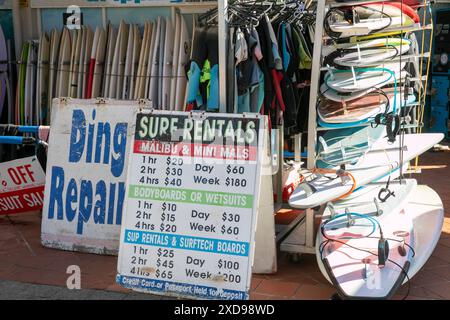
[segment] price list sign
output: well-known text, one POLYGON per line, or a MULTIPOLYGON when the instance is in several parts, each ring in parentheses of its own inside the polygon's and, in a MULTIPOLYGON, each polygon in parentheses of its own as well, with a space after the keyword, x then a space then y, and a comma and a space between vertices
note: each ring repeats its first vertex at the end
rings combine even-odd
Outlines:
POLYGON ((165 295, 206 299, 247 300, 250 285, 260 179, 263 141, 264 117, 256 115, 228 115, 196 113, 154 111, 137 115, 133 151, 130 156, 127 184, 127 192, 119 253, 117 282, 124 287, 165 295))

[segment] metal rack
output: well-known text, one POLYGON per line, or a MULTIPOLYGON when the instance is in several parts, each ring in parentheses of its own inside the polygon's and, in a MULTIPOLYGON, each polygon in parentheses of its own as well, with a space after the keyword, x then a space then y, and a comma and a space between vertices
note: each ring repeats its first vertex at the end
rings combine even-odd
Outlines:
MULTIPOLYGON (((323 41, 330 38, 324 34, 324 19, 327 9, 334 7, 349 6, 362 3, 362 1, 348 2, 339 3, 329 0, 317 0, 314 45, 312 68, 311 86, 309 106, 307 154, 307 169, 311 169, 315 168, 316 162, 316 155, 317 133, 321 131, 332 130, 334 128, 324 128, 317 125, 317 112, 316 108, 320 85, 320 78, 321 72, 330 69, 322 67, 322 47, 323 41)), ((326 207, 326 203, 319 208, 311 208, 306 210, 306 217, 286 238, 280 245, 280 250, 293 254, 302 254, 304 253, 315 254, 315 239, 316 235, 315 224, 315 218, 322 215, 323 211, 326 207)), ((386 32, 397 31, 414 32, 418 31, 433 30, 432 24, 426 25, 415 24, 409 27, 391 28, 385 30, 386 32)), ((415 56, 411 55, 406 56, 404 61, 409 61, 415 58, 430 59, 430 52, 422 52, 415 56)), ((402 127, 406 129, 419 128, 423 125, 418 121, 413 122, 415 123, 402 127)), ((427 75, 421 78, 409 79, 415 81, 427 81, 427 75)), ((426 0, 424 0, 422 6, 428 6, 432 4, 426 0)), ((301 151, 297 143, 295 153, 299 155, 301 151)), ((372 1, 370 0, 363 3, 374 3, 379 1, 372 1)))

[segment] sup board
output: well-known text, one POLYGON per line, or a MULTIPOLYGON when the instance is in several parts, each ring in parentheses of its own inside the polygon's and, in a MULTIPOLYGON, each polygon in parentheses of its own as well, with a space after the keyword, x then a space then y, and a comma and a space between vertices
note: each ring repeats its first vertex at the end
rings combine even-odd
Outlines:
MULTIPOLYGON (((289 203, 292 207, 300 209, 312 208, 336 199, 350 193, 355 189, 389 174, 400 167, 401 162, 400 157, 400 138, 391 144, 387 139, 380 139, 374 143, 370 149, 356 165, 350 165, 346 167, 346 171, 352 175, 353 179, 343 177, 341 178, 337 177, 335 173, 315 174, 304 172, 304 175, 308 175, 307 179, 299 185, 290 198, 289 203)), ((419 155, 425 152, 444 138, 443 134, 406 134, 404 137, 403 163, 407 163, 419 155)))
POLYGON ((396 196, 389 198, 384 202, 377 200, 379 189, 367 194, 357 199, 340 203, 326 209, 323 214, 320 228, 316 240, 317 260, 322 272, 326 277, 336 288, 341 298, 346 299, 390 299, 407 278, 407 273, 414 257, 413 249, 415 242, 413 223, 409 214, 404 208, 417 184, 415 180, 404 180, 403 184, 392 186, 396 196))

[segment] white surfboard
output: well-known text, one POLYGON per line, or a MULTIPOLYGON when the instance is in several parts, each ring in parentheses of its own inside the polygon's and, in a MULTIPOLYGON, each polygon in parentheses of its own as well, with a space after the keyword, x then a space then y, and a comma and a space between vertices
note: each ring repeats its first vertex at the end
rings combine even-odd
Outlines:
POLYGON ((395 77, 391 77, 384 83, 362 90, 350 92, 343 92, 335 90, 331 88, 325 83, 321 84, 320 90, 321 94, 326 98, 333 101, 340 102, 345 101, 351 101, 363 97, 378 88, 382 88, 386 86, 396 85, 399 86, 399 84, 404 82, 408 74, 406 70, 402 70, 399 76, 395 77))
POLYGON ((98 98, 101 94, 101 85, 104 71, 104 67, 107 41, 107 35, 105 30, 101 29, 100 28, 97 44, 95 60, 95 64, 92 85, 92 90, 90 98, 98 98))
POLYGON ((178 61, 177 70, 175 102, 175 111, 184 111, 185 99, 187 83, 187 79, 185 73, 185 68, 191 56, 191 42, 189 38, 189 34, 186 22, 183 16, 181 16, 180 43, 178 61))
MULTIPOLYGON (((369 152, 364 155, 356 165, 348 165, 346 169, 355 179, 356 187, 351 179, 345 179, 337 178, 335 174, 326 174, 309 176, 308 172, 303 173, 308 177, 306 182, 300 184, 291 196, 289 203, 292 207, 301 209, 312 208, 336 199, 345 195, 353 189, 367 184, 386 175, 400 167, 400 138, 391 144, 385 139, 381 139, 373 144, 369 152)), ((404 139, 403 162, 407 163, 419 155, 425 152, 444 138, 443 134, 405 134, 404 139)))
POLYGON ((442 228, 444 221, 444 210, 442 200, 434 190, 427 186, 419 185, 412 192, 410 199, 405 208, 405 212, 407 212, 413 221, 415 244, 414 248, 415 252, 415 256, 408 272, 410 278, 414 277, 426 263, 432 254, 440 238, 442 228))
POLYGON ((406 43, 399 44, 395 46, 388 46, 380 48, 368 49, 352 52, 347 53, 340 57, 334 59, 334 62, 338 65, 348 67, 358 67, 379 65, 379 62, 385 61, 389 61, 389 59, 402 55, 408 52, 410 48, 410 43, 405 41, 406 43))
POLYGON ((407 278, 406 274, 413 260, 413 250, 411 250, 415 245, 415 239, 412 219, 404 208, 417 184, 415 180, 404 180, 403 184, 392 185, 391 190, 396 194, 383 202, 376 200, 379 190, 374 191, 354 200, 339 203, 327 208, 323 214, 321 226, 316 241, 317 260, 323 274, 336 288, 341 298, 348 299, 387 299, 393 296, 396 291, 407 278), (386 242, 380 242, 381 233, 386 242), (381 245, 385 245, 385 249, 379 249, 381 245))
POLYGON ((148 69, 149 53, 150 52, 153 27, 153 23, 146 21, 144 30, 143 39, 139 60, 139 63, 136 80, 135 91, 134 99, 143 99, 145 96, 145 85, 147 76, 151 73, 147 71, 148 69))
MULTIPOLYGON (((115 43, 114 51, 114 55, 112 60, 111 75, 109 89, 108 98, 117 99, 117 89, 119 84, 120 63, 122 60, 122 47, 125 40, 125 32, 128 36, 128 33, 123 20, 120 24, 119 29, 115 43)), ((114 39, 113 42, 114 44, 114 39)))
POLYGON ((71 54, 72 50, 71 49, 72 43, 70 31, 64 27, 60 47, 59 58, 58 62, 57 83, 57 87, 56 96, 57 98, 62 97, 68 97, 69 93, 69 80, 70 72, 71 54))
POLYGON ((86 55, 89 54, 90 56, 90 52, 88 53, 86 47, 87 49, 87 40, 88 34, 87 36, 88 31, 86 26, 82 26, 81 31, 81 38, 80 55, 78 69, 76 75, 77 80, 76 93, 75 98, 82 98, 84 97, 83 92, 83 77, 87 75, 84 74, 84 63, 86 55))
POLYGON ((72 39, 72 45, 71 62, 70 66, 69 85, 69 96, 76 99, 78 92, 78 77, 81 63, 80 59, 81 55, 81 47, 84 31, 83 27, 81 29, 73 31, 74 36, 72 39))
POLYGON ((131 75, 133 62, 134 58, 133 54, 134 42, 135 33, 133 24, 131 24, 128 29, 128 38, 126 50, 124 70, 123 77, 123 83, 122 90, 119 95, 120 99, 127 100, 129 99, 132 79, 131 75))
POLYGON ((162 16, 157 18, 156 34, 154 31, 154 39, 152 39, 152 44, 153 48, 151 58, 148 62, 152 64, 148 87, 148 91, 146 92, 146 96, 153 102, 153 106, 157 108, 158 102, 158 80, 159 72, 160 46, 160 42, 163 20, 162 16))
POLYGON ((164 77, 163 79, 164 72, 165 46, 166 34, 166 30, 167 22, 165 18, 161 18, 161 32, 159 40, 159 61, 158 59, 159 64, 157 82, 157 103, 156 107, 159 109, 162 107, 163 103, 163 87, 164 77))
POLYGON ((177 89, 176 91, 177 81, 177 74, 178 70, 180 42, 181 24, 181 15, 177 13, 175 21, 175 34, 173 48, 173 52, 172 75, 171 84, 170 97, 169 105, 171 110, 176 110, 176 97, 177 89))
POLYGON ((86 46, 84 52, 85 50, 84 60, 82 60, 83 64, 81 81, 78 85, 82 88, 79 92, 80 96, 80 98, 84 98, 86 93, 88 84, 88 80, 91 58, 92 51, 94 38, 94 34, 90 28, 88 26, 85 32, 86 34, 86 46))
POLYGON ((56 88, 56 83, 58 63, 58 56, 60 44, 61 39, 60 34, 56 29, 51 30, 50 44, 50 48, 49 69, 49 75, 48 98, 47 97, 48 104, 48 110, 47 117, 48 123, 46 124, 51 124, 51 111, 52 101, 55 96, 56 88))
POLYGON ((172 22, 169 18, 166 23, 166 27, 164 49, 163 71, 162 86, 162 97, 160 109, 165 110, 171 110, 170 101, 171 86, 172 78, 173 74, 172 73, 174 52, 173 53, 174 37, 174 31, 172 22))
POLYGON ((124 23, 123 25, 124 31, 122 35, 123 36, 120 42, 120 46, 118 62, 119 62, 116 93, 115 98, 119 99, 122 97, 124 85, 125 75, 126 60, 127 56, 128 40, 129 30, 131 27, 130 25, 124 23))
POLYGON ((140 53, 142 45, 142 40, 138 25, 135 25, 133 30, 134 34, 133 54, 132 57, 131 75, 130 88, 129 92, 128 99, 132 99, 134 98, 134 94, 137 78, 138 67, 139 65, 140 53))
POLYGON ((47 34, 43 32, 40 37, 38 53, 37 75, 36 90, 36 107, 37 111, 36 116, 37 116, 36 123, 39 125, 43 125, 47 118, 48 106, 49 75, 50 45, 50 40, 47 34))
POLYGON ((26 76, 25 85, 25 121, 26 125, 37 125, 38 111, 35 105, 35 88, 37 53, 37 47, 34 42, 30 42, 29 52, 28 56, 26 76))
POLYGON ((112 70, 113 60, 115 49, 117 37, 117 32, 110 22, 108 26, 108 30, 107 45, 105 59, 105 67, 104 65, 105 72, 103 80, 103 84, 102 93, 103 97, 109 97, 110 91, 111 74, 112 70))
POLYGON ((351 93, 357 91, 366 90, 370 88, 382 86, 399 78, 404 67, 405 67, 406 63, 388 63, 381 66, 372 68, 356 69, 354 71, 350 70, 328 71, 325 76, 324 81, 329 88, 339 92, 347 92, 351 93))

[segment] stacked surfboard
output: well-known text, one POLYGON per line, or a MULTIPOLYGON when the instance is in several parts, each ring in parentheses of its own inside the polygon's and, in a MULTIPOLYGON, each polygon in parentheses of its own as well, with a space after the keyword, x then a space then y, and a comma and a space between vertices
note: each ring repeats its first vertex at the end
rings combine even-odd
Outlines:
POLYGON ((191 44, 186 22, 181 14, 176 14, 174 20, 164 17, 159 17, 154 21, 148 21, 142 26, 135 24, 128 24, 123 21, 117 26, 109 24, 106 30, 98 26, 94 31, 86 25, 77 30, 52 30, 49 34, 43 33, 37 42, 27 42, 23 45, 14 119, 17 124, 38 125, 51 123, 51 101, 57 97, 67 97, 83 99, 98 98, 98 97, 127 100, 150 99, 155 109, 184 111, 186 85, 185 66, 189 61, 191 44))
POLYGON ((413 114, 415 108, 423 100, 410 79, 419 69, 416 59, 407 58, 417 55, 419 47, 412 32, 406 31, 420 21, 417 12, 404 2, 361 3, 348 6, 344 4, 331 8, 325 18, 325 30, 330 44, 323 48, 325 74, 320 89, 321 95, 317 104, 318 126, 324 128, 326 132, 318 137, 316 169, 301 172, 304 180, 293 193, 289 201, 293 208, 307 209, 326 205, 316 243, 318 261, 323 273, 336 288, 340 297, 348 299, 372 299, 389 298, 421 268, 433 251, 437 240, 429 234, 438 234, 442 225, 443 213, 442 204, 433 191, 417 185, 414 180, 396 180, 412 160, 444 139, 442 134, 411 134, 402 127, 405 122, 404 115, 413 114), (425 190, 431 197, 416 205, 412 195, 417 195, 420 190, 425 190), (423 221, 428 214, 431 222, 421 227, 417 221, 423 221))

